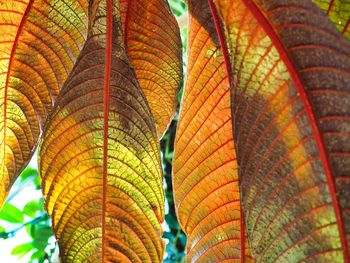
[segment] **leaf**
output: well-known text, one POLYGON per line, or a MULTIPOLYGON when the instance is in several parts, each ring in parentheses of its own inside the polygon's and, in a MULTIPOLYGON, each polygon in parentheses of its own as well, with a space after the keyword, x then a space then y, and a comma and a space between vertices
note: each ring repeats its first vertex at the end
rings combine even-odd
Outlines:
POLYGON ((234 135, 238 161, 241 196, 247 231, 254 257, 260 262, 349 262, 350 220, 350 201, 349 197, 350 175, 350 85, 350 45, 336 30, 324 14, 310 1, 284 1, 267 0, 263 1, 240 0, 236 1, 224 0, 215 2, 223 22, 230 54, 233 87, 232 110, 235 114, 234 123, 234 135))
POLYGON ((24 219, 24 216, 22 212, 16 207, 9 203, 5 203, 2 210, 0 212, 0 219, 3 220, 13 223, 23 223, 24 219))
POLYGON ((329 18, 340 32, 344 35, 344 37, 350 40, 350 3, 346 0, 311 0, 316 4, 324 11, 325 11, 329 18))
POLYGON ((21 244, 12 249, 11 254, 12 255, 18 255, 19 258, 22 258, 24 256, 33 249, 34 249, 34 247, 32 243, 23 243, 25 244, 21 244))
POLYGON ((30 167, 26 167, 20 175, 21 182, 23 182, 28 178, 32 177, 36 177, 38 176, 38 172, 37 170, 30 167))
POLYGON ((204 1, 189 1, 190 16, 188 42, 189 49, 188 58, 187 77, 183 100, 181 107, 177 132, 175 142, 175 150, 173 174, 173 182, 175 201, 179 221, 188 238, 186 248, 188 262, 221 262, 227 260, 233 260, 251 262, 253 261, 248 252, 248 242, 244 235, 244 227, 241 214, 238 185, 238 176, 232 130, 232 118, 230 104, 230 89, 227 69, 214 22, 208 2, 204 1))
POLYGON ((31 255, 31 261, 29 262, 43 262, 46 254, 44 250, 39 250, 35 252, 31 255))
POLYGON ((41 211, 41 207, 38 201, 32 200, 34 201, 29 201, 24 207, 23 209, 23 213, 29 216, 34 218, 39 210, 40 211, 41 211))
POLYGON ((52 235, 53 237, 53 232, 50 226, 43 224, 37 224, 32 230, 32 234, 34 246, 39 250, 43 250, 47 247, 48 241, 48 240, 52 235))
POLYGON ((82 0, 50 1, 18 0, 8 0, 0 2, 0 34, 2 38, 0 45, 0 59, 1 63, 0 86, 0 208, 4 201, 12 184, 30 160, 38 143, 46 117, 51 110, 60 89, 67 77, 76 59, 85 40, 86 30, 86 12, 88 1, 82 0))
POLYGON ((127 48, 128 57, 135 70, 138 81, 146 97, 152 111, 157 126, 158 134, 158 138, 162 137, 175 113, 177 102, 177 94, 181 85, 182 75, 182 46, 179 28, 175 19, 166 0, 121 0, 121 6, 123 23, 123 27, 125 34, 125 44, 127 48))
POLYGON ((40 150, 40 173, 42 177, 42 186, 48 212, 52 218, 53 229, 60 246, 62 262, 78 262, 88 260, 91 256, 95 261, 108 262, 158 262, 162 260, 164 247, 160 222, 164 221, 164 198, 158 139, 152 115, 145 98, 127 59, 121 26, 118 1, 107 0, 90 2, 90 20, 88 38, 79 58, 58 99, 57 106, 50 119, 40 150))

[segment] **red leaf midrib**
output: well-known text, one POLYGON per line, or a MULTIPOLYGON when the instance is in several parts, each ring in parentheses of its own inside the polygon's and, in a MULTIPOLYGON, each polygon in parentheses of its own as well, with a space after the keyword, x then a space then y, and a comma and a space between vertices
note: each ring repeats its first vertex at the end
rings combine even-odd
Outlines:
POLYGON ((350 262, 348 251, 347 243, 344 231, 344 225, 341 214, 339 203, 336 194, 336 190, 328 157, 324 143, 317 121, 315 114, 313 111, 312 107, 303 85, 288 55, 284 46, 277 35, 269 21, 264 15, 256 4, 251 0, 242 0, 246 7, 253 15, 264 29, 267 35, 268 35, 275 46, 281 58, 285 64, 300 95, 300 98, 306 110, 313 132, 323 165, 325 172, 335 214, 341 241, 344 258, 346 263, 350 262))
POLYGON ((113 8, 113 0, 107 0, 106 4, 107 12, 106 16, 107 22, 106 42, 105 63, 105 71, 104 94, 104 111, 103 140, 103 163, 102 202, 102 256, 102 262, 104 262, 105 250, 105 238, 106 213, 107 175, 107 171, 108 137, 108 126, 109 104, 110 82, 111 63, 112 47, 113 8))
MULTIPOLYGON (((6 141, 7 117, 7 102, 8 92, 9 82, 11 75, 12 67, 15 55, 19 41, 19 38, 23 30, 24 26, 25 23, 27 19, 32 6, 34 2, 34 0, 30 0, 23 15, 22 19, 17 30, 16 36, 15 37, 10 55, 7 73, 6 76, 5 86, 4 93, 4 124, 4 130, 3 151, 3 160, 5 160, 6 145, 6 141)), ((5 168, 5 164, 4 162, 3 169, 3 175, 4 173, 5 168)))

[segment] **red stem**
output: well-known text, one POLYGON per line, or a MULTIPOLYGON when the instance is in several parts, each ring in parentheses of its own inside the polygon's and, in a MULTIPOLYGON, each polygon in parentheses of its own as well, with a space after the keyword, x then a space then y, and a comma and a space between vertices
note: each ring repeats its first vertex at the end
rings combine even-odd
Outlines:
POLYGON ((106 207, 107 180, 107 174, 108 174, 107 170, 108 142, 108 125, 109 105, 110 79, 111 65, 112 43, 112 34, 113 12, 113 0, 107 0, 107 23, 106 42, 105 65, 105 71, 104 94, 104 123, 103 146, 103 174, 102 207, 102 262, 104 262, 105 250, 105 239, 106 207))

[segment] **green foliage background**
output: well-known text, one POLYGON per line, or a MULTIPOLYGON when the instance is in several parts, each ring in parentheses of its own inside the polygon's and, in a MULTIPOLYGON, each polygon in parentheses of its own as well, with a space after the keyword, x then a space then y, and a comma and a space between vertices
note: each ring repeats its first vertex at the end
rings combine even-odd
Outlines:
MULTIPOLYGON (((29 263, 40 262, 55 262, 57 251, 57 243, 54 237, 51 227, 51 221, 44 209, 44 201, 43 197, 31 200, 23 200, 23 207, 18 207, 14 205, 13 199, 26 187, 31 187, 40 190, 40 183, 37 169, 28 166, 21 174, 17 180, 3 208, 0 212, 0 239, 16 239, 17 245, 13 248, 11 253, 14 257, 14 260, 23 258, 25 256, 30 258, 29 263), (24 228, 32 241, 26 242, 17 237, 18 232, 24 228)), ((174 151, 174 141, 178 116, 178 108, 176 114, 168 130, 160 142, 161 146, 164 175, 164 185, 166 200, 165 230, 163 236, 166 242, 166 251, 164 259, 165 263, 176 262, 184 262, 184 253, 186 242, 186 236, 182 231, 177 220, 173 199, 172 180, 171 176, 173 155, 174 151)), ((186 16, 187 11, 187 7, 182 0, 168 0, 171 8, 176 17, 182 19, 186 16)), ((184 73, 186 67, 185 62, 187 59, 187 27, 181 27, 181 34, 183 46, 184 73)), ((178 97, 179 103, 181 100, 183 87, 182 86, 178 97)))

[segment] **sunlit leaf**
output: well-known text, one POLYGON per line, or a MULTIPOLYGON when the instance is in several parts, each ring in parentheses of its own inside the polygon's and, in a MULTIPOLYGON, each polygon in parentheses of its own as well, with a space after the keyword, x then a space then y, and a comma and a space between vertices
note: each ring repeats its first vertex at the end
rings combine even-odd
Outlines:
POLYGON ((347 0, 311 0, 320 7, 327 14, 329 18, 340 32, 349 40, 350 40, 350 2, 347 0))
POLYGON ((24 216, 21 210, 20 210, 15 206, 9 203, 5 203, 3 206, 2 210, 0 212, 0 219, 3 220, 13 223, 23 223, 24 219, 24 216))
POLYGON ((31 217, 35 217, 37 213, 37 212, 41 210, 41 206, 40 203, 34 200, 33 201, 29 201, 24 207, 23 209, 23 213, 31 217))
POLYGON ((23 182, 27 179, 31 177, 34 177, 38 175, 38 173, 37 169, 34 169, 30 167, 26 167, 20 175, 20 179, 22 183, 23 182))
POLYGON ((52 0, 43 1, 25 0, 21 1, 13 0, 0 0, 0 68, 1 72, 0 77, 0 207, 1 207, 13 182, 29 161, 38 143, 47 114, 51 111, 56 97, 60 89, 67 77, 85 40, 86 31, 86 18, 87 0, 68 0, 64 1, 52 0))
POLYGON ((123 19, 123 26, 125 34, 125 44, 127 48, 128 57, 134 68, 139 83, 146 97, 152 111, 157 126, 158 134, 158 138, 162 137, 165 131, 174 115, 177 104, 177 95, 182 78, 182 48, 179 28, 166 0, 122 0, 121 3, 123 19))
POLYGON ((25 244, 21 244, 17 246, 11 251, 11 255, 18 255, 19 258, 22 258, 24 256, 34 248, 34 245, 31 243, 23 243, 25 244))
POLYGON ((227 41, 231 56, 233 88, 232 110, 235 115, 233 126, 239 171, 241 196, 248 236, 254 257, 260 262, 349 262, 350 222, 350 201, 349 197, 350 173, 350 45, 328 20, 325 14, 310 1, 296 0, 291 6, 290 1, 261 0, 222 0, 216 2, 225 26, 227 41))
POLYGON ((46 254, 44 250, 39 250, 35 252, 31 255, 31 261, 29 262, 43 262, 43 260, 46 254))
POLYGON ((240 207, 237 166, 233 140, 230 100, 230 88, 227 70, 212 15, 207 1, 189 1, 189 10, 190 14, 188 44, 189 48, 188 58, 187 77, 175 143, 175 151, 173 175, 173 183, 175 199, 175 204, 180 223, 187 236, 187 262, 219 262, 227 260, 249 262, 253 260, 249 255, 247 240, 244 236, 243 224, 240 207))
POLYGON ((153 117, 128 61, 124 45, 118 1, 104 0, 91 2, 88 39, 76 64, 60 95, 56 108, 51 118, 41 146, 39 163, 47 209, 52 218, 53 229, 60 246, 60 253, 63 262, 158 262, 162 260, 164 247, 160 222, 164 221, 164 198, 158 139, 153 117))

